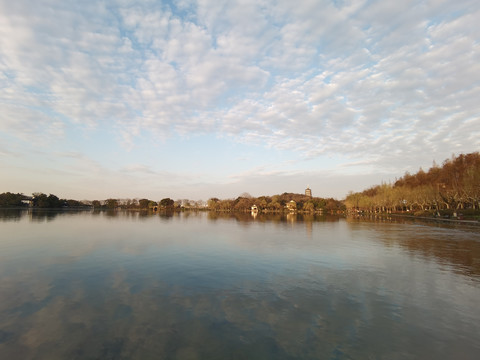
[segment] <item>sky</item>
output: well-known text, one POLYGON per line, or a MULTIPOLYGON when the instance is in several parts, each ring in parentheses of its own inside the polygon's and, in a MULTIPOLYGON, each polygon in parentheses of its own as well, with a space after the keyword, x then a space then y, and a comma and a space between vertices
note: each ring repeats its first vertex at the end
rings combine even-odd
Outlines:
POLYGON ((131 1, 127 0, 0 0, 0 192, 55 194, 62 198, 82 199, 130 198, 207 200, 212 197, 235 198, 245 192, 255 196, 303 192, 308 185, 314 196, 342 199, 351 191, 359 191, 429 167, 452 156, 480 150, 480 4, 479 0, 234 0, 131 1))

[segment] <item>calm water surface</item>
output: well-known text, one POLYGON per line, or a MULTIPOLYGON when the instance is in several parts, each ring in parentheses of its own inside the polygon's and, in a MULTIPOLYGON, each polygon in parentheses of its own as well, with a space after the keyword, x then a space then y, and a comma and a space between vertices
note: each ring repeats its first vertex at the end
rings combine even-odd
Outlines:
POLYGON ((0 213, 0 359, 476 359, 480 358, 480 233, 478 228, 435 226, 427 224, 293 216, 258 216, 254 219, 248 214, 224 217, 209 213, 157 214, 90 212, 71 213, 4 211, 0 213))

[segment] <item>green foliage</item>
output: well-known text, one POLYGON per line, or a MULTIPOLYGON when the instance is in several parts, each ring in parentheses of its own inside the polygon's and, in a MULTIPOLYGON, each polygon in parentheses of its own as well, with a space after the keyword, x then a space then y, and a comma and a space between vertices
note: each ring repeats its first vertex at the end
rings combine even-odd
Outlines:
POLYGON ((313 202, 314 201, 309 201, 305 202, 303 206, 303 210, 307 212, 314 212, 315 208, 315 206, 313 202))
POLYGON ((26 202, 29 198, 24 195, 19 193, 15 194, 13 193, 8 192, 0 194, 0 207, 22 207, 27 205, 26 202))
POLYGON ((254 199, 250 196, 248 197, 241 197, 237 198, 234 202, 233 208, 236 210, 241 211, 250 211, 251 208, 254 204, 254 199))
POLYGON ((119 203, 117 199, 114 199, 110 198, 105 201, 105 205, 107 209, 116 209, 118 207, 119 203))
POLYGON ((164 208, 173 208, 175 201, 169 198, 163 198, 159 203, 160 206, 164 208))
POLYGON ((90 206, 79 201, 70 199, 68 200, 59 198, 55 195, 51 194, 47 196, 46 194, 38 192, 31 195, 33 196, 31 197, 21 194, 15 194, 7 192, 0 194, 0 207, 23 207, 32 206, 38 208, 76 208, 90 206))
POLYGON ((141 209, 148 209, 150 201, 151 200, 145 199, 140 199, 138 202, 140 210, 141 209))
POLYGON ((62 200, 60 199, 55 195, 51 194, 47 196, 46 194, 42 193, 34 193, 33 196, 33 205, 34 207, 45 208, 61 208, 65 206, 66 206, 66 200, 62 200))
POLYGON ((65 201, 65 206, 69 207, 70 208, 74 208, 83 207, 86 205, 81 202, 76 200, 70 199, 69 199, 65 201))

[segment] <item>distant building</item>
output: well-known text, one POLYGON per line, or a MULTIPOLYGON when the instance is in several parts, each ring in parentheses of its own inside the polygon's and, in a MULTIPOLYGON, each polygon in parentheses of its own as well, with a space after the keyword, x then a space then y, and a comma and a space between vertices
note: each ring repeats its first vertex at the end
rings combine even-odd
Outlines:
POLYGON ((291 212, 293 212, 297 210, 297 205, 295 201, 293 200, 292 200, 286 204, 286 208, 291 212))
POLYGON ((22 204, 30 207, 33 207, 34 203, 33 204, 33 199, 31 198, 29 199, 25 199, 21 200, 22 204))
POLYGON ((312 193, 310 188, 308 186, 305 190, 305 195, 309 197, 312 197, 312 193))
POLYGON ((251 214, 255 220, 256 216, 257 218, 258 211, 258 207, 255 205, 254 204, 251 208, 251 214))

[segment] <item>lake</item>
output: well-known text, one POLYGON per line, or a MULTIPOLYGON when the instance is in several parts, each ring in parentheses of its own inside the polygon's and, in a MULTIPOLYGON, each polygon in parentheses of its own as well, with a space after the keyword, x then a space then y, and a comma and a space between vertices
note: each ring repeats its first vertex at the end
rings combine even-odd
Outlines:
POLYGON ((130 212, 50 212, 13 210, 0 212, 0 359, 350 359, 478 359, 480 355, 480 228, 476 226, 440 225, 391 219, 360 220, 351 218, 290 215, 218 214, 209 212, 165 214, 130 212))

